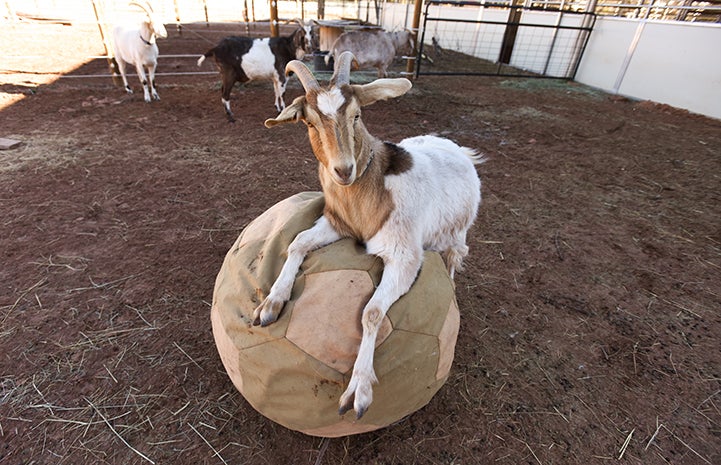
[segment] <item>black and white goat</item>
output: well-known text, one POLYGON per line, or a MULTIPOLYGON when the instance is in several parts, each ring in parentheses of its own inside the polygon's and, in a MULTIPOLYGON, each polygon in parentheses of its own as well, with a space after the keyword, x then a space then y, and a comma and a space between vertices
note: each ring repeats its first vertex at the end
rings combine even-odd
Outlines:
POLYGON ((136 6, 144 10, 145 16, 139 23, 123 25, 116 25, 113 29, 113 44, 115 59, 122 78, 125 89, 129 94, 133 93, 126 76, 126 65, 135 66, 139 79, 143 87, 145 102, 151 102, 151 97, 156 100, 160 99, 155 86, 155 72, 159 51, 155 38, 167 38, 167 31, 159 16, 155 14, 150 4, 146 1, 141 2, 131 2, 129 6, 136 6), (144 67, 148 69, 148 79, 146 76, 144 67))
POLYGON ((325 199, 324 211, 313 227, 298 234, 288 248, 286 262, 266 297, 254 311, 254 323, 264 326, 275 322, 289 297, 298 269, 308 252, 348 236, 365 243, 367 252, 378 256, 385 262, 382 279, 362 312, 362 338, 349 385, 340 398, 339 414, 354 408, 359 419, 372 402, 372 384, 377 382, 373 366, 374 348, 378 330, 385 314, 393 303, 410 289, 421 266, 424 249, 441 252, 451 278, 467 255, 466 234, 476 217, 481 198, 481 183, 474 165, 483 161, 474 150, 460 146, 447 139, 426 135, 406 139, 397 144, 381 141, 368 132, 361 118, 361 108, 377 101, 401 96, 412 87, 407 79, 380 79, 364 85, 351 85, 349 77, 353 54, 346 52, 340 56, 328 87, 322 88, 307 67, 299 61, 289 63, 286 71, 296 73, 307 94, 298 97, 275 118, 266 120, 266 127, 302 121, 306 124, 312 149, 319 163, 319 175, 325 199))
POLYGON ((348 51, 352 52, 360 69, 369 68, 377 68, 379 78, 386 77, 388 67, 392 64, 395 57, 400 54, 413 52, 413 39, 411 34, 408 30, 391 32, 378 29, 361 29, 345 32, 339 36, 333 44, 329 53, 326 57, 327 64, 331 56, 337 59, 343 52, 348 51))
POLYGON ((286 65, 293 60, 302 60, 305 54, 310 52, 310 24, 301 24, 300 27, 288 36, 268 38, 253 38, 237 36, 231 36, 223 39, 215 46, 198 59, 197 63, 200 67, 206 58, 213 56, 220 72, 222 83, 222 102, 229 121, 236 121, 230 107, 230 94, 235 82, 245 83, 254 80, 270 80, 274 83, 275 107, 278 112, 285 108, 283 97, 287 82, 285 71, 286 65))

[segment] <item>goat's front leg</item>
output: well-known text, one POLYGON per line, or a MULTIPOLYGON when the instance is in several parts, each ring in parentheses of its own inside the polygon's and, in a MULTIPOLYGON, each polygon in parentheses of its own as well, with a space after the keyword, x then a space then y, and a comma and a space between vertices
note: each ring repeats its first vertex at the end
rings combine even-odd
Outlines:
POLYGON ((268 295, 253 312, 254 325, 266 326, 276 321, 283 307, 290 296, 296 275, 306 255, 311 251, 336 241, 342 238, 330 224, 325 217, 321 216, 314 226, 298 234, 288 247, 288 256, 277 279, 272 286, 268 295))
POLYGON ((339 414, 342 415, 352 408, 356 411, 356 415, 358 419, 362 417, 372 402, 372 385, 378 382, 373 367, 374 352, 377 334, 383 319, 392 304, 408 291, 415 280, 421 265, 423 250, 395 250, 396 255, 391 257, 382 257, 384 261, 384 269, 382 279, 373 295, 363 310, 362 319, 362 338, 350 381, 346 391, 342 394, 339 404, 339 414))
POLYGON ((145 102, 149 103, 151 102, 151 98, 147 79, 143 65, 137 62, 136 66, 136 70, 140 81, 143 87, 144 93, 144 98, 145 102))

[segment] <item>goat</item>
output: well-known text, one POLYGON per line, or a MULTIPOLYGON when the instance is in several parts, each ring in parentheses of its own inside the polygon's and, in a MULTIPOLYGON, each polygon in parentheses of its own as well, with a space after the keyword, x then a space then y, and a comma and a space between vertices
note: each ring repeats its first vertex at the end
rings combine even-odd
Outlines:
POLYGON ((407 30, 403 31, 391 32, 375 29, 362 29, 345 32, 339 36, 333 44, 329 53, 326 57, 326 65, 329 61, 331 56, 337 59, 343 52, 348 51, 353 53, 360 68, 376 67, 378 71, 378 78, 387 77, 387 70, 396 56, 401 53, 411 52, 413 48, 413 41, 411 33, 407 30))
POLYGON ((146 16, 140 23, 125 25, 116 25, 113 29, 113 44, 115 59, 123 81, 124 86, 128 94, 133 94, 132 90, 128 83, 126 75, 126 64, 134 65, 143 88, 145 102, 151 102, 151 97, 156 100, 160 99, 155 86, 155 72, 159 50, 155 38, 167 38, 167 32, 165 26, 147 1, 129 3, 130 6, 137 6, 143 10, 146 16), (147 68, 149 79, 146 79, 145 68, 147 68))
POLYGON ((377 383, 373 365, 375 340, 384 316, 394 302, 410 289, 421 266, 424 249, 441 252, 451 279, 467 254, 466 234, 475 219, 481 199, 481 182, 474 166, 484 161, 474 150, 460 146, 449 140, 430 135, 408 138, 397 144, 383 142, 370 134, 361 119, 361 108, 377 101, 401 96, 411 88, 411 82, 405 78, 382 79, 363 85, 351 85, 349 77, 353 55, 348 51, 340 55, 328 88, 321 88, 309 69, 298 60, 287 64, 287 72, 295 72, 307 93, 297 98, 276 117, 265 121, 266 127, 301 121, 306 124, 312 149, 319 163, 319 176, 325 200, 324 212, 310 229, 300 232, 288 247, 286 261, 265 299, 254 309, 253 324, 265 326, 276 321, 291 292, 296 274, 307 253, 344 237, 352 237, 365 244, 367 252, 381 257, 384 264, 382 279, 362 312, 362 338, 350 381, 339 402, 340 415, 353 408, 360 419, 372 402, 372 384, 377 383))
POLYGON ((197 60, 197 65, 201 66, 204 60, 213 56, 220 72, 222 81, 222 103, 229 121, 234 123, 235 119, 230 107, 230 95, 235 82, 243 83, 254 80, 272 80, 274 85, 275 99, 275 107, 278 112, 285 108, 283 96, 287 82, 285 71, 286 64, 294 59, 302 60, 305 54, 310 51, 310 26, 301 23, 300 27, 287 37, 259 38, 253 39, 248 37, 232 36, 224 38, 216 46, 209 50, 197 60))

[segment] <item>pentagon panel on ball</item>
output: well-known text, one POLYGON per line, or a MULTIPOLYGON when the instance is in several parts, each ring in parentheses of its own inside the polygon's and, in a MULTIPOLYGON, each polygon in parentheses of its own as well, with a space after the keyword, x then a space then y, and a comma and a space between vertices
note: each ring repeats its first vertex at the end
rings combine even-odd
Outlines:
POLYGON ((278 275, 285 259, 287 248, 298 232, 309 228, 322 215, 324 200, 320 192, 305 192, 281 201, 248 225, 227 254, 216 280, 211 315, 214 338, 223 364, 234 385, 255 409, 268 418, 288 428, 313 436, 336 437, 372 431, 392 424, 426 405, 445 382, 451 367, 459 325, 459 314, 452 283, 440 255, 434 252, 425 252, 423 265, 412 289, 390 307, 377 337, 374 365, 379 382, 374 387, 372 406, 360 420, 352 412, 339 416, 338 401, 349 381, 362 335, 361 312, 382 277, 383 263, 378 257, 366 254, 363 246, 350 239, 341 240, 308 254, 295 281, 292 293, 277 322, 266 327, 252 326, 254 310, 278 275))

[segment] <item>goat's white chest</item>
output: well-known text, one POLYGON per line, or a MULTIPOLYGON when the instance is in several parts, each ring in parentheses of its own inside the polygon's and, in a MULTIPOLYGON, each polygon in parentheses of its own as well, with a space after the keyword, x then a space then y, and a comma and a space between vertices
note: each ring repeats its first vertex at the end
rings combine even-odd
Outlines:
POLYGON ((254 41, 250 49, 242 60, 241 66, 244 72, 249 79, 266 79, 273 78, 277 73, 275 66, 275 57, 272 53, 269 44, 269 39, 260 39, 254 41))

